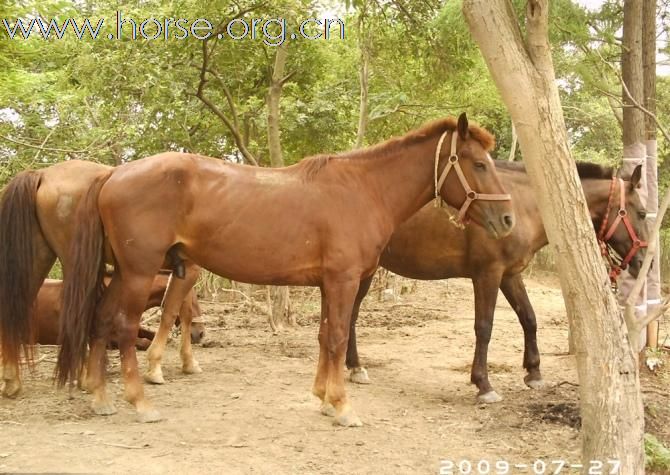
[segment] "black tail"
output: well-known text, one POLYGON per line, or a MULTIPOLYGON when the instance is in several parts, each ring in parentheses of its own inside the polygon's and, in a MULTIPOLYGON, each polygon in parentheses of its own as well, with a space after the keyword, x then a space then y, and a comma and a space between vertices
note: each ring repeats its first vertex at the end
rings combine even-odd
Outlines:
POLYGON ((18 365, 21 347, 24 343, 26 358, 30 361, 32 356, 31 347, 27 344, 32 342, 31 313, 37 289, 32 276, 37 252, 37 242, 42 232, 36 215, 36 194, 40 183, 41 175, 34 171, 25 171, 13 178, 5 189, 0 202, 0 350, 4 365, 18 365))
POLYGON ((85 362, 88 342, 96 315, 96 308, 104 289, 105 262, 104 249, 104 232, 98 208, 98 194, 110 175, 112 171, 96 179, 80 202, 76 214, 76 227, 74 237, 69 249, 69 265, 64 277, 63 300, 60 322, 60 350, 55 374, 59 387, 78 378, 85 362))

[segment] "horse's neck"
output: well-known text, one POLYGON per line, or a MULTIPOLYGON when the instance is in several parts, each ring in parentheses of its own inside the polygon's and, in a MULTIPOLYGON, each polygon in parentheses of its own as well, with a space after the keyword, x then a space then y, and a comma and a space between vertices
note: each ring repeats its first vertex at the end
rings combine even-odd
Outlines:
POLYGON ((434 154, 438 138, 430 138, 389 152, 387 156, 366 161, 366 176, 369 181, 370 186, 379 197, 387 213, 391 216, 395 227, 405 221, 421 209, 434 195, 434 154))
POLYGON ((536 199, 534 198, 533 191, 528 175, 525 171, 516 171, 499 169, 498 172, 503 180, 505 186, 512 195, 512 199, 516 216, 516 227, 523 230, 531 243, 531 247, 536 250, 548 244, 546 233, 536 199))
MULTIPOLYGON (((603 219, 609 192, 610 180, 594 179, 582 179, 582 185, 589 213, 595 229, 598 229, 603 219)), ((536 200, 530 195, 526 196, 512 196, 515 203, 515 208, 523 208, 529 215, 532 221, 539 224, 539 226, 533 226, 534 231, 532 239, 536 244, 538 249, 548 244, 548 241, 539 210, 535 204, 536 200), (523 203, 530 203, 524 206, 523 203)), ((524 193, 532 192, 529 182, 524 193)), ((517 225, 519 225, 519 219, 517 219, 517 225)))
MULTIPOLYGON (((600 226, 604 217, 606 211, 609 195, 611 183, 611 179, 582 179, 582 185, 590 216, 596 229, 600 226)), ((617 199, 618 193, 612 198, 617 199)), ((618 206, 614 201, 611 205, 618 206)))

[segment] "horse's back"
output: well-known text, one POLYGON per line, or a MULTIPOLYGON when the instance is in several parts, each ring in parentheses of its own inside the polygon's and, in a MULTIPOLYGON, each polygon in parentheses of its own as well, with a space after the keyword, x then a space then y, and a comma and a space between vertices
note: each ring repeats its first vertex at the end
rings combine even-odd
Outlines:
POLYGON ((97 177, 107 172, 112 167, 88 161, 72 160, 59 163, 47 168, 40 170, 41 180, 36 199, 38 219, 43 232, 49 244, 58 256, 64 256, 71 240, 74 228, 74 215, 80 200, 97 177))

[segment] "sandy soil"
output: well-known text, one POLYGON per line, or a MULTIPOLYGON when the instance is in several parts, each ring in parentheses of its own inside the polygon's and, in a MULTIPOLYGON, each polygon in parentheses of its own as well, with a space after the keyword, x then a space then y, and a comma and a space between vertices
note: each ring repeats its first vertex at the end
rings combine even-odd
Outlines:
MULTIPOLYGON (((560 459, 577 463, 579 451, 577 379, 573 357, 567 356, 567 325, 561 295, 555 281, 534 278, 526 283, 540 323, 538 335, 546 389, 535 391, 524 387, 522 365, 523 337, 514 313, 500 296, 489 354, 490 381, 505 400, 495 405, 476 405, 474 386, 469 385, 469 371, 474 346, 472 289, 469 281, 422 282, 397 302, 381 302, 374 297, 367 300, 360 317, 359 348, 374 384, 363 386, 347 383, 350 397, 365 426, 353 430, 336 427, 318 412, 318 402, 310 393, 318 352, 317 341, 318 297, 313 291, 300 292, 298 328, 273 337, 264 319, 230 304, 204 303, 209 333, 205 345, 194 348, 204 374, 188 376, 181 374, 177 347, 171 342, 164 366, 167 385, 146 387, 148 394, 166 418, 162 422, 145 425, 135 422, 131 407, 122 401, 117 354, 111 351, 110 390, 115 394, 119 413, 108 417, 95 417, 89 408, 89 395, 75 391, 69 399, 66 391, 56 391, 50 380, 55 354, 53 348, 41 348, 43 358, 34 374, 26 376, 24 393, 15 401, 0 400, 0 472, 14 472, 193 473, 438 473, 443 460, 505 460, 512 464, 560 459)), ((670 443, 670 374, 667 363, 657 374, 642 374, 649 431, 670 443)), ((509 473, 532 473, 518 468, 509 473)))

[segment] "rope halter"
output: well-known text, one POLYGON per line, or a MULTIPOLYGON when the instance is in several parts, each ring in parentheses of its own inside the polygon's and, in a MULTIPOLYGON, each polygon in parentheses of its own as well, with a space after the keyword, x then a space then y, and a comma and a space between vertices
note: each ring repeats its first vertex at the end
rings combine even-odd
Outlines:
POLYGON ((648 246, 648 242, 640 240, 631 223, 625 205, 625 184, 623 180, 616 177, 612 177, 605 215, 597 236, 602 255, 608 260, 611 268, 610 274, 610 279, 613 285, 615 285, 616 280, 622 270, 624 270, 639 250, 648 246), (619 225, 622 221, 627 231, 628 235, 632 242, 631 248, 623 259, 620 264, 616 264, 611 255, 607 242, 612 237, 619 225), (607 228, 613 197, 617 182, 618 182, 620 194, 619 199, 619 209, 616 217, 609 228, 607 228))
POLYGON ((479 193, 473 190, 469 185, 460 165, 458 156, 456 152, 458 135, 456 131, 452 131, 452 137, 450 150, 450 154, 447 160, 447 163, 438 179, 438 171, 439 159, 443 143, 449 131, 445 131, 441 136, 438 142, 435 154, 434 167, 435 193, 435 207, 441 207, 443 202, 439 191, 444 183, 450 171, 454 169, 461 184, 465 192, 466 198, 458 213, 458 222, 462 224, 470 206, 475 200, 496 201, 511 201, 511 194, 495 194, 479 193))

